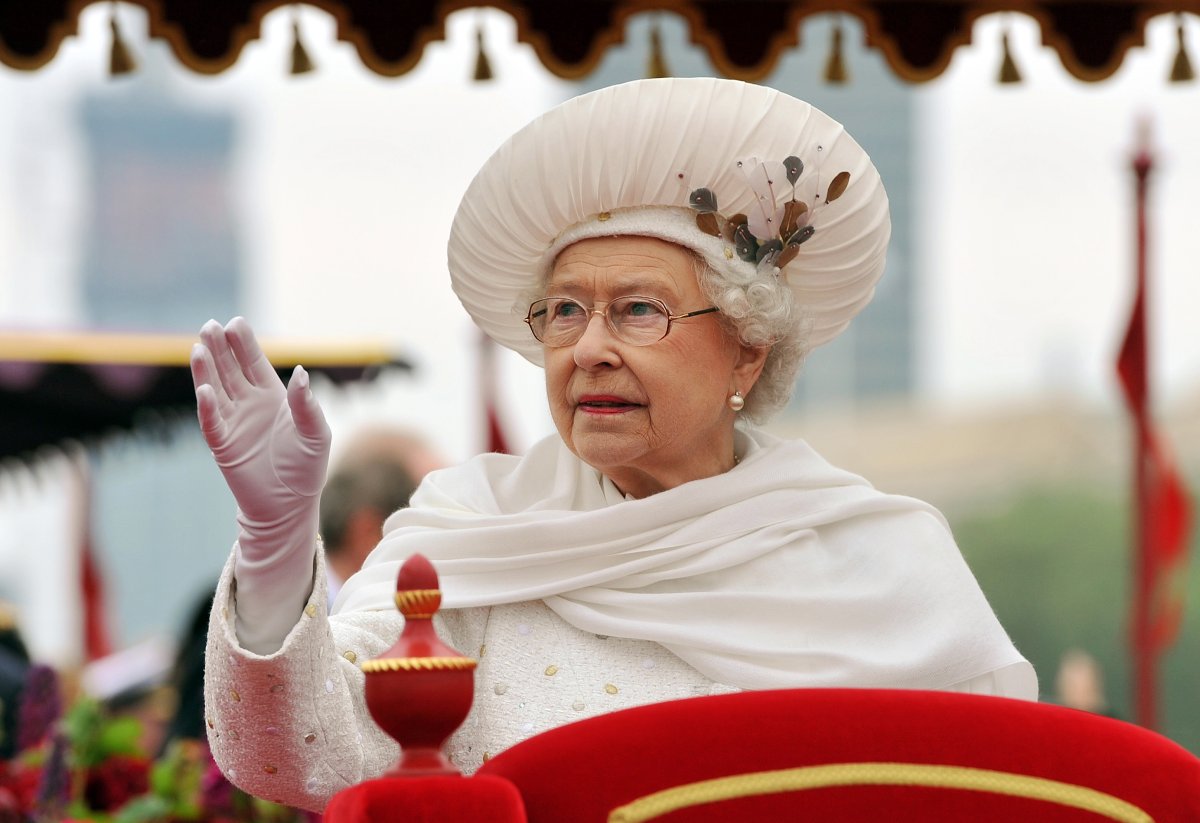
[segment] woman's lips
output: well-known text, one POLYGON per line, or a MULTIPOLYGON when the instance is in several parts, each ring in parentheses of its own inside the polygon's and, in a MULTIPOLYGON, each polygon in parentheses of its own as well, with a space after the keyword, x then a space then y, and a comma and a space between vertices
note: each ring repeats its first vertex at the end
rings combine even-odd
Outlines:
POLYGON ((578 410, 591 414, 615 414, 629 411, 641 405, 620 397, 609 395, 586 395, 579 398, 577 405, 578 410))

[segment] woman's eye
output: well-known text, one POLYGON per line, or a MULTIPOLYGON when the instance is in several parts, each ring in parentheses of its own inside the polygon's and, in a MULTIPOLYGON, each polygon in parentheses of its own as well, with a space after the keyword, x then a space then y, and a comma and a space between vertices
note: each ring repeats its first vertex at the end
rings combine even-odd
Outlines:
POLYGON ((652 317, 663 313, 662 308, 656 304, 648 301, 630 301, 624 308, 623 312, 626 316, 633 317, 652 317))
POLYGON ((583 307, 576 303, 567 301, 559 304, 554 313, 554 317, 562 319, 571 319, 576 318, 584 313, 583 307))

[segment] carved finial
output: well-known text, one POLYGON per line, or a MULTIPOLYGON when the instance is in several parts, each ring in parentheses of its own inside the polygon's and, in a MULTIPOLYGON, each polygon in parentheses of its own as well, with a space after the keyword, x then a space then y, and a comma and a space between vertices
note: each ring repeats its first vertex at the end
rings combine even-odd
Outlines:
POLYGON ((441 593, 436 572, 429 560, 419 553, 408 558, 401 567, 397 577, 397 587, 394 601, 396 606, 408 621, 415 619, 431 619, 441 606, 441 593))
POLYGON ((474 691, 473 674, 476 662, 443 643, 436 633, 431 619, 441 606, 441 593, 435 569, 426 557, 416 554, 404 562, 397 576, 396 606, 405 618, 405 626, 397 642, 380 656, 360 665, 366 676, 365 696, 370 713, 378 725, 401 744, 401 757, 392 775, 459 774, 458 770, 442 755, 442 745, 469 714, 474 691))

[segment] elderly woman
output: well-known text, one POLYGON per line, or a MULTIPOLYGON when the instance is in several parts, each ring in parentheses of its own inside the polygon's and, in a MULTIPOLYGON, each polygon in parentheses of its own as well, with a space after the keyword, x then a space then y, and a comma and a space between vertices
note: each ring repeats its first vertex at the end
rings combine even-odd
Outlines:
POLYGON ((394 744, 368 719, 359 664, 390 646, 400 629, 392 600, 398 565, 420 551, 439 568, 445 600, 441 627, 447 642, 480 659, 473 713, 448 745, 452 759, 468 773, 495 752, 555 725, 637 704, 744 689, 819 686, 929 688, 1037 698, 1036 678, 995 618, 938 512, 920 501, 878 492, 862 479, 828 465, 804 443, 777 439, 752 427, 786 404, 804 353, 834 337, 868 301, 884 266, 889 224, 886 195, 866 154, 834 121, 805 103, 767 88, 710 78, 638 81, 592 93, 558 106, 513 136, 481 170, 461 201, 448 244, 454 290, 483 331, 545 368, 547 397, 557 431, 521 457, 490 454, 427 476, 407 507, 387 520, 382 541, 326 614, 322 549, 316 535, 316 513, 330 436, 300 368, 283 388, 243 320, 206 324, 192 357, 202 429, 238 502, 239 539, 220 585, 209 635, 206 718, 215 755, 230 779, 255 794, 316 810, 346 785, 376 775, 395 761, 394 744))

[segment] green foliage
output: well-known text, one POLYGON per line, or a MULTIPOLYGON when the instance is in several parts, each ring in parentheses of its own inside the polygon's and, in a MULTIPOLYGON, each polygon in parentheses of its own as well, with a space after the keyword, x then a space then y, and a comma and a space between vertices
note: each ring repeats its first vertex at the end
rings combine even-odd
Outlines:
POLYGON ((112 823, 157 823, 178 819, 172 815, 171 804, 159 795, 150 794, 133 799, 124 805, 111 819, 112 823))
POLYGON ((109 717, 97 700, 81 699, 72 706, 63 719, 64 730, 71 743, 72 765, 84 769, 94 767, 115 755, 138 756, 141 727, 135 719, 130 717, 109 717))
MULTIPOLYGON (((1131 604, 1131 530, 1128 500, 1113 491, 1084 486, 1029 489, 984 510, 948 512, 959 544, 1006 630, 1038 672, 1043 700, 1055 700, 1055 676, 1063 654, 1074 647, 1094 656, 1104 673, 1108 701, 1119 717, 1133 718, 1128 622, 1131 604)), ((1160 731, 1195 752, 1200 752, 1200 716, 1194 710, 1200 680, 1200 657, 1186 650, 1200 648, 1200 605, 1192 598, 1181 633, 1160 667, 1160 731)), ((1188 592, 1200 590, 1200 538, 1193 533, 1188 592)))
POLYGON ((175 820, 199 820, 203 815, 200 801, 202 783, 207 763, 207 753, 198 741, 176 740, 171 743, 163 756, 152 766, 149 779, 151 796, 163 804, 175 820))

